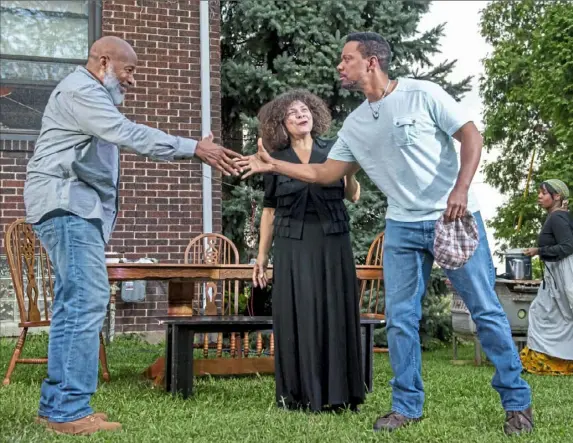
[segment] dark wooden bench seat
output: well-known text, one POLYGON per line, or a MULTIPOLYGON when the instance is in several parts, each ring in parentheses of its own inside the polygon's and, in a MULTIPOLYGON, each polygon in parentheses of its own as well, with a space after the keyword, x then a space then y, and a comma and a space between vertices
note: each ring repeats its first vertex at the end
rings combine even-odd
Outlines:
MULTIPOLYGON (((194 364, 193 346, 195 333, 231 332, 240 333, 244 332, 272 330, 272 317, 254 316, 200 316, 178 317, 170 316, 157 319, 166 326, 165 389, 175 395, 180 393, 185 399, 193 394, 193 381, 195 373, 194 364)), ((368 392, 372 392, 373 365, 374 329, 385 326, 385 320, 369 318, 361 318, 363 361, 364 377, 368 392)), ((243 358, 243 362, 252 365, 252 372, 257 372, 256 367, 257 360, 273 362, 273 357, 250 357, 243 358)), ((217 359, 212 362, 221 366, 221 359, 217 359)), ((195 362, 208 362, 209 360, 202 359, 195 362)), ((216 371, 216 367, 212 364, 211 369, 216 371)))

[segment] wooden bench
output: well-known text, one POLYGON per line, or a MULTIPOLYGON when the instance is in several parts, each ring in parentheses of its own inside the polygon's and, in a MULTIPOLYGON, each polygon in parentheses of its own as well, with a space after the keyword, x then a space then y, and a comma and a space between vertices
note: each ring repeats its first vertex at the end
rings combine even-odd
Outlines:
MULTIPOLYGON (((158 318, 159 322, 166 325, 166 353, 165 376, 165 389, 174 395, 181 394, 184 399, 193 395, 194 365, 193 345, 195 333, 226 332, 233 332, 240 333, 244 332, 272 330, 272 317, 226 316, 202 316, 176 317, 171 316, 158 318)), ((372 392, 373 367, 374 328, 385 326, 385 321, 371 318, 361 318, 363 359, 362 363, 365 381, 368 392, 372 392)), ((254 362, 262 357, 248 358, 254 362)), ((217 359, 220 366, 222 359, 217 359)))

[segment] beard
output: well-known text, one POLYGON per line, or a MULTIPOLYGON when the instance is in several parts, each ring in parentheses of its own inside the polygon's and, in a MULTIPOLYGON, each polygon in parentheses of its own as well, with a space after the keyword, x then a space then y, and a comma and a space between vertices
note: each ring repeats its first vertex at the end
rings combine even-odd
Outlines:
POLYGON ((344 89, 355 92, 359 91, 363 91, 359 84, 358 81, 348 81, 348 80, 345 82, 341 82, 341 88, 344 89))
POLYGON ((120 83, 118 79, 113 70, 112 66, 110 65, 104 74, 103 85, 108 91, 111 94, 113 103, 117 106, 122 104, 125 96, 121 89, 120 83))

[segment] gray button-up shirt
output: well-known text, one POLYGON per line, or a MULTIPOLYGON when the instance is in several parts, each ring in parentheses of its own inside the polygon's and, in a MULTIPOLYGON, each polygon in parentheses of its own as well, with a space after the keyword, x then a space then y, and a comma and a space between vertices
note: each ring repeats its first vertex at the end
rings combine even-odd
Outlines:
POLYGON ((27 166, 27 176, 24 189, 24 201, 26 209, 26 219, 28 223, 37 223, 46 215, 57 210, 67 211, 86 219, 101 220, 104 240, 108 242, 118 214, 119 160, 119 146, 155 160, 168 161, 193 157, 197 141, 169 135, 157 129, 131 122, 114 105, 110 93, 89 71, 79 66, 75 71, 61 81, 51 95, 43 115, 41 131, 35 146, 34 153, 27 166))

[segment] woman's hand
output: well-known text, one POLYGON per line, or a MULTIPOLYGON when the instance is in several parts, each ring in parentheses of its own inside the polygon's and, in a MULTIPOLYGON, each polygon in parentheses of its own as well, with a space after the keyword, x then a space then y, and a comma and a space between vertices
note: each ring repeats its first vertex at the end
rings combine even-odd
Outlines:
POLYGON ((258 286, 262 288, 266 287, 268 281, 266 275, 268 264, 268 256, 263 256, 259 255, 254 266, 252 279, 254 287, 258 286))
POLYGON ((523 251, 525 255, 530 257, 535 256, 539 254, 539 248, 527 248, 523 251))
POLYGON ((245 156, 235 160, 235 165, 243 171, 242 180, 256 173, 264 173, 272 171, 272 158, 263 146, 262 139, 258 138, 258 150, 256 154, 248 156, 245 156))

